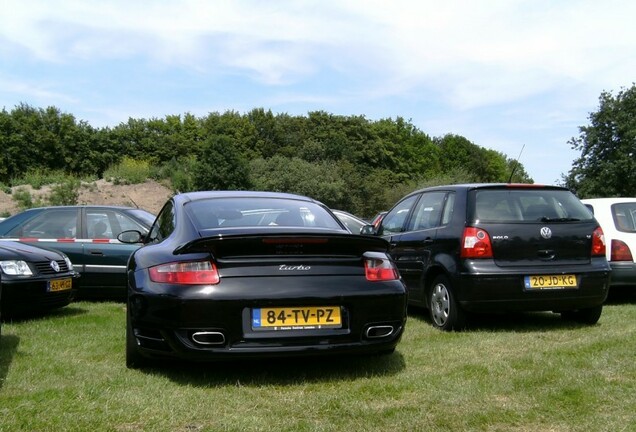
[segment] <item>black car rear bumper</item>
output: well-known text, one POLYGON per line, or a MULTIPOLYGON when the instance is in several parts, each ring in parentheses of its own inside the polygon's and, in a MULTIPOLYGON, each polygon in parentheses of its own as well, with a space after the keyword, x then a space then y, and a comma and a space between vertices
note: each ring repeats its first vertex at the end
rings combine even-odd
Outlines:
POLYGON ((517 269, 504 272, 489 272, 487 266, 473 267, 471 272, 465 272, 460 274, 456 283, 458 301, 464 310, 476 312, 519 311, 568 311, 598 306, 606 300, 608 293, 610 281, 610 273, 609 268, 603 260, 598 266, 590 267, 585 271, 575 267, 565 268, 560 266, 558 274, 571 274, 577 276, 577 288, 527 289, 524 282, 525 276, 540 274, 551 275, 550 268, 517 269))
POLYGON ((191 360, 210 360, 239 357, 266 357, 335 354, 357 354, 390 351, 396 347, 402 335, 406 320, 406 295, 400 281, 395 281, 382 288, 379 284, 377 292, 345 297, 337 295, 318 297, 315 291, 313 297, 290 299, 288 291, 285 298, 275 298, 246 300, 246 296, 237 295, 233 298, 228 298, 221 292, 203 299, 199 288, 181 289, 178 297, 139 291, 130 291, 128 306, 132 331, 136 340, 138 353, 150 357, 174 357, 191 360), (317 329, 254 331, 250 323, 250 310, 255 307, 282 307, 297 305, 308 306, 329 305, 340 306, 342 315, 342 328, 317 329))

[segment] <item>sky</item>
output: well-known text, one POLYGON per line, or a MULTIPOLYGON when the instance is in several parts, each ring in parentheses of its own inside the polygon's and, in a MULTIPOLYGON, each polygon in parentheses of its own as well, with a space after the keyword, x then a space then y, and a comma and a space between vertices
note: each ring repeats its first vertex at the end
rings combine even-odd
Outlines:
POLYGON ((96 127, 116 126, 133 118, 158 118, 189 113, 199 117, 231 110, 245 114, 256 107, 296 116, 319 110, 342 116, 363 116, 371 121, 401 117, 433 138, 456 133, 476 144, 519 160, 536 183, 559 184, 581 154, 568 143, 589 123, 589 114, 598 111, 601 92, 616 94, 636 82, 636 2, 621 0, 449 0, 445 1, 419 0, 230 0, 0 0, 0 108, 10 111, 22 103, 38 108, 53 106, 96 127))

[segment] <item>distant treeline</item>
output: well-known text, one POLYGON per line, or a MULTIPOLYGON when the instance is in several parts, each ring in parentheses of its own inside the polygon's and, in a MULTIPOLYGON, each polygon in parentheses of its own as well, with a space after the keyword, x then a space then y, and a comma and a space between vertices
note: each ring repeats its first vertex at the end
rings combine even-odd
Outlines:
POLYGON ((90 177, 101 178, 108 169, 127 160, 142 162, 152 167, 152 176, 170 179, 175 191, 211 189, 252 189, 282 191, 304 194, 320 200, 334 208, 341 208, 366 217, 387 208, 405 192, 430 184, 466 182, 508 182, 512 178, 512 182, 532 182, 523 167, 500 152, 483 148, 458 135, 431 137, 403 118, 370 121, 363 116, 341 116, 319 111, 302 116, 275 114, 268 110, 256 109, 244 114, 232 111, 199 117, 189 114, 167 116, 161 119, 133 119, 114 127, 96 128, 54 107, 36 108, 22 103, 10 111, 3 109, 0 114, 0 184, 11 185, 31 171, 60 171, 79 178, 90 177))

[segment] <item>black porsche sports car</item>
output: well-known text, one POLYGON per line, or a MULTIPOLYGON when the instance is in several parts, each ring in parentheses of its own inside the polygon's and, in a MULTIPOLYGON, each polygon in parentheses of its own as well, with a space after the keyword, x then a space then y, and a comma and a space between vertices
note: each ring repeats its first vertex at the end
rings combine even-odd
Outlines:
POLYGON ((177 194, 165 204, 147 236, 137 231, 126 231, 119 235, 119 240, 127 243, 144 242, 143 246, 133 253, 128 265, 126 361, 128 367, 141 367, 151 357, 174 357, 192 360, 208 360, 241 357, 359 353, 391 353, 401 338, 406 320, 407 295, 405 287, 394 264, 386 253, 389 244, 381 238, 351 234, 325 205, 309 198, 290 194, 263 192, 214 191, 177 194))
POLYGON ((77 290, 77 281, 80 275, 73 270, 73 265, 66 255, 60 252, 17 242, 9 241, 0 241, 0 274, 2 289, 0 305, 2 318, 43 311, 68 305, 73 299, 77 290))

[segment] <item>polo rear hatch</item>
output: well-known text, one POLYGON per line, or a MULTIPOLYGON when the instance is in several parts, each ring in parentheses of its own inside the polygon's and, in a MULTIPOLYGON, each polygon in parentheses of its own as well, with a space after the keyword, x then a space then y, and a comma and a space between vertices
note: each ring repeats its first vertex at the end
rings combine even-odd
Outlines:
POLYGON ((491 237, 493 257, 497 265, 503 267, 507 266, 564 265, 589 264, 592 257, 592 250, 594 230, 597 226, 589 223, 559 224, 532 223, 503 226, 492 223, 482 227, 487 230, 491 237))
POLYGON ((589 264, 593 256, 599 256, 602 248, 604 254, 604 241, 598 224, 587 208, 567 189, 558 187, 540 186, 503 186, 477 189, 471 193, 472 210, 470 227, 465 234, 463 245, 482 242, 486 245, 483 258, 492 258, 499 267, 575 265, 589 264))

